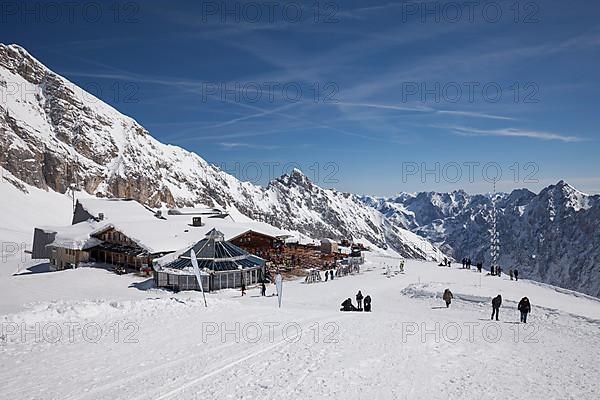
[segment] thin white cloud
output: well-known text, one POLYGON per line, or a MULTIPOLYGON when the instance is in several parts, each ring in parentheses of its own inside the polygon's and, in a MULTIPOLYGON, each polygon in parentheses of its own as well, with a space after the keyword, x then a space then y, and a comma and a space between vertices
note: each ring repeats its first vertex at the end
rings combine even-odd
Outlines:
POLYGON ((565 142, 578 142, 583 140, 582 138, 575 136, 568 136, 556 133, 543 131, 527 130, 512 128, 492 129, 488 130, 482 129, 478 129, 467 127, 454 126, 452 127, 445 127, 450 129, 456 134, 464 136, 479 136, 502 137, 519 137, 543 140, 553 140, 565 142))
POLYGON ((263 145, 251 143, 235 142, 222 142, 217 144, 225 149, 230 150, 244 148, 262 150, 274 150, 280 147, 275 145, 263 145))
POLYGON ((461 116, 469 117, 482 118, 502 120, 510 120, 514 121, 516 118, 509 117, 490 114, 477 112, 462 111, 448 110, 438 110, 437 113, 442 114, 454 115, 461 116))
POLYGON ((363 107, 381 109, 401 111, 429 112, 435 111, 434 109, 425 106, 411 107, 405 106, 391 105, 371 103, 365 103, 349 102, 339 101, 332 104, 350 106, 363 107))
POLYGON ((277 114, 278 111, 282 111, 295 105, 294 103, 290 103, 283 106, 270 110, 262 111, 249 115, 232 119, 213 125, 206 127, 209 128, 218 128, 234 124, 238 122, 244 121, 249 119, 258 118, 272 114, 277 114))

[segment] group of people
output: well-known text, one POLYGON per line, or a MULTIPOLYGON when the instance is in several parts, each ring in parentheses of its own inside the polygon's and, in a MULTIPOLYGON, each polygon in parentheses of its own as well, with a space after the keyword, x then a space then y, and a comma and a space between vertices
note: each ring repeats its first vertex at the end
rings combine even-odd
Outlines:
MULTIPOLYGON (((492 266, 490 269, 490 276, 496 276, 501 277, 503 271, 500 266, 492 266)), ((470 258, 466 257, 462 259, 462 269, 471 269, 472 265, 472 262, 470 258)), ((519 272, 516 268, 514 269, 510 268, 509 271, 510 280, 514 280, 518 281, 519 272)), ((482 272, 483 265, 481 261, 476 264, 477 271, 480 273, 482 272)), ((439 266, 445 266, 450 264, 445 257, 444 260, 439 266)))
MULTIPOLYGON (((527 316, 531 311, 531 305, 529 300, 527 297, 523 297, 518 304, 517 308, 520 313, 520 322, 527 323, 527 316)), ((491 320, 499 321, 499 311, 502 304, 502 297, 499 293, 497 296, 492 299, 492 309, 491 320)), ((445 302, 448 309, 453 298, 453 295, 450 289, 446 288, 443 294, 442 298, 445 302)))
POLYGON ((451 260, 450 260, 446 257, 445 256, 438 266, 442 267, 443 266, 447 267, 451 267, 451 260))
MULTIPOLYGON (((503 269, 499 266, 496 267, 492 266, 490 270, 490 275, 495 276, 501 277, 503 269)), ((514 269, 513 271, 512 267, 509 271, 510 280, 514 280, 518 281, 519 272, 518 269, 514 269)))
MULTIPOLYGON (((321 271, 320 271, 316 269, 311 269, 313 270, 310 270, 305 279, 305 283, 312 283, 319 282, 323 281, 323 277, 321 275, 321 271)), ((329 280, 333 280, 335 275, 333 270, 328 270, 324 271, 324 281, 326 282, 329 280)))
POLYGON ((371 312, 371 299, 370 294, 364 297, 361 291, 359 290, 355 297, 357 304, 357 308, 353 304, 351 298, 347 298, 341 305, 340 311, 360 311, 371 312), (364 302, 364 310, 363 307, 363 300, 364 302))

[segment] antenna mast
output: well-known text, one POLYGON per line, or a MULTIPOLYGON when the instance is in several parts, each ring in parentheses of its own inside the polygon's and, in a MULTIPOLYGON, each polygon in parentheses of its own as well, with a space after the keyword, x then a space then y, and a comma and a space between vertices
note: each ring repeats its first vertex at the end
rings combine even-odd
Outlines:
POLYGON ((500 247, 499 234, 497 230, 497 215, 496 198, 497 200, 496 191, 496 180, 494 177, 493 184, 492 207, 492 211, 491 218, 492 216, 491 245, 491 256, 492 260, 491 264, 495 270, 498 266, 499 251, 500 247))

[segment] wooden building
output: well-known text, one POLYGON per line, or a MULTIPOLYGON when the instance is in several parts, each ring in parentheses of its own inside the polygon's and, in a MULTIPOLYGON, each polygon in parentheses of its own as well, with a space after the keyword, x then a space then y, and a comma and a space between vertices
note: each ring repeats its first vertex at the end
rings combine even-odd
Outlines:
POLYGON ((249 230, 232 238, 229 241, 233 244, 252 254, 256 255, 260 257, 265 256, 269 256, 272 252, 277 250, 284 246, 284 241, 280 238, 263 233, 251 230, 249 230))

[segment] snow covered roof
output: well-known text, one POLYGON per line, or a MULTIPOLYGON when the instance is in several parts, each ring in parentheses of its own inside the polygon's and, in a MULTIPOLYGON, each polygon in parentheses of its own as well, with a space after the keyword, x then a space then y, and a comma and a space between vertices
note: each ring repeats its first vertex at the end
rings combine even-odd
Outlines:
POLYGON ((264 264, 264 260, 250 254, 242 249, 225 240, 223 233, 213 228, 206 234, 205 238, 195 244, 189 249, 182 252, 177 259, 163 266, 160 270, 172 270, 185 271, 191 274, 193 269, 189 252, 193 250, 198 261, 199 268, 218 272, 225 271, 233 271, 251 268, 264 264))
POLYGON ((84 250, 96 246, 102 242, 102 241, 89 235, 98 228, 98 224, 94 221, 85 221, 77 224, 63 227, 51 228, 40 228, 47 232, 57 232, 53 242, 47 245, 53 247, 57 247, 74 250, 84 250))
MULTIPOLYGON (((133 200, 94 198, 78 199, 80 206, 97 220, 101 213, 104 219, 96 221, 92 220, 72 225, 82 227, 78 228, 65 227, 51 229, 63 235, 66 240, 56 243, 80 242, 84 235, 93 236, 112 228, 127 236, 150 254, 176 252, 190 247, 201 239, 211 230, 216 230, 226 238, 230 239, 250 230, 275 237, 285 235, 292 236, 291 232, 282 230, 262 222, 255 221, 245 216, 234 209, 228 211, 230 215, 224 218, 202 217, 203 226, 192 226, 192 219, 195 214, 192 208, 186 209, 186 214, 180 214, 162 213, 160 218, 156 216, 154 211, 133 200), (85 232, 83 226, 89 227, 85 232)), ((200 208, 198 212, 203 212, 207 208, 200 208)))

